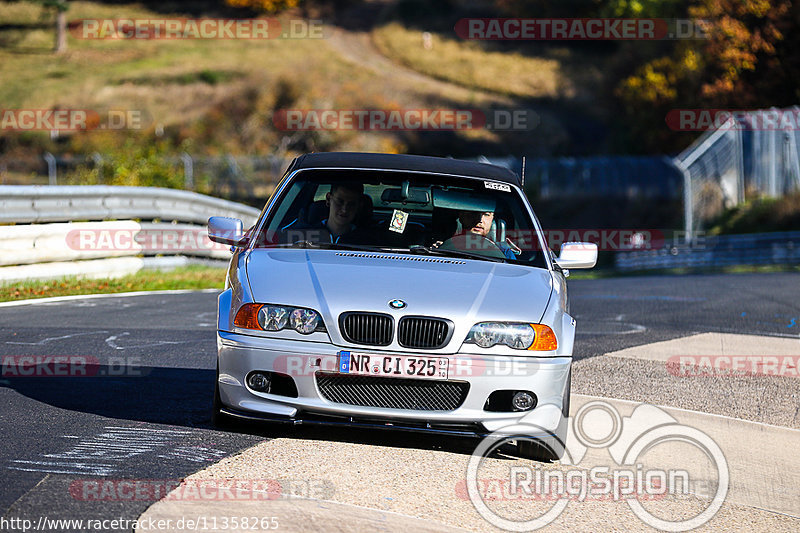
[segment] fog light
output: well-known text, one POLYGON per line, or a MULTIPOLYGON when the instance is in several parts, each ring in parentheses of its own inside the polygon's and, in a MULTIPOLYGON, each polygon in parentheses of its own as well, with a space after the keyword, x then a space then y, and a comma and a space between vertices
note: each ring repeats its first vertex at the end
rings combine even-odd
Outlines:
POLYGON ((535 400, 531 393, 522 391, 515 393, 512 399, 512 406, 515 411, 527 411, 532 409, 535 405, 535 400))
POLYGON ((270 386, 270 380, 269 376, 263 373, 259 372, 253 372, 248 376, 247 381, 249 387, 254 390, 260 392, 269 392, 270 386))

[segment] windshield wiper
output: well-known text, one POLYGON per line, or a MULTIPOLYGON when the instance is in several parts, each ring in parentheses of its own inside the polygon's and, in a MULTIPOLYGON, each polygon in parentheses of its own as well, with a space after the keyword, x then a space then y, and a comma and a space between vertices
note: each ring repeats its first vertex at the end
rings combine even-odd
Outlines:
POLYGON ((482 255, 477 253, 458 250, 435 248, 428 247, 421 245, 412 245, 407 250, 413 253, 432 255, 439 255, 457 257, 505 263, 509 261, 505 258, 482 255))

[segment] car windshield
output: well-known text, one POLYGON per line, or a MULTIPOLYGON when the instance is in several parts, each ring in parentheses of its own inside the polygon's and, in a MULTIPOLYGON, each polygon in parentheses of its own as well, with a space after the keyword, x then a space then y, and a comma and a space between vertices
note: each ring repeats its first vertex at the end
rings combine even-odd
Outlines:
POLYGON ((259 248, 280 247, 327 248, 384 251, 454 257, 512 263, 547 268, 535 224, 517 190, 502 182, 423 173, 357 170, 327 170, 311 169, 298 172, 269 211, 254 246, 259 248))

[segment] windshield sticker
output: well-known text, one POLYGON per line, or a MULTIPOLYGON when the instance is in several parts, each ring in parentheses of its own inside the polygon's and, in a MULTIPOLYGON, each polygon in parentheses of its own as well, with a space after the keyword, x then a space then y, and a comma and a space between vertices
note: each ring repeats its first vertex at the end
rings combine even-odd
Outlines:
POLYGON ((408 213, 398 210, 394 210, 389 228, 389 230, 395 232, 399 233, 403 233, 405 229, 407 223, 408 217, 408 213))
POLYGON ((487 181, 484 181, 485 188, 495 190, 506 192, 511 192, 511 188, 509 185, 487 181))

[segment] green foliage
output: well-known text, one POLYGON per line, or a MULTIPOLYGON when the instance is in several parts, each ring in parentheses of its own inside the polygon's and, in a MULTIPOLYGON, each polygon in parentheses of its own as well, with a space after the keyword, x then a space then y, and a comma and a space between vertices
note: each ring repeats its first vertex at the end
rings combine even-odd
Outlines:
POLYGON ((800 96, 800 63, 796 51, 800 41, 800 12, 786 0, 694 0, 687 11, 693 21, 701 21, 706 38, 677 41, 666 55, 645 60, 621 81, 615 92, 625 113, 627 122, 633 131, 632 140, 637 138, 649 150, 671 151, 688 144, 683 133, 670 133, 664 126, 663 120, 669 110, 679 108, 752 108, 793 105, 800 96))
POLYGON ((161 290, 192 289, 196 290, 213 288, 222 289, 225 277, 226 268, 192 265, 167 271, 153 270, 145 270, 118 278, 90 279, 75 277, 68 277, 52 280, 38 280, 15 282, 0 284, 0 301, 13 301, 27 299, 71 295, 161 290))
POLYGON ((176 153, 169 153, 167 142, 159 141, 148 143, 137 142, 134 138, 128 138, 120 149, 104 151, 102 164, 95 166, 83 165, 67 177, 68 183, 81 184, 96 184, 182 188, 184 184, 183 168, 176 153))
POLYGON ((598 3, 597 16, 613 18, 620 17, 630 18, 634 17, 643 18, 665 18, 678 16, 685 4, 685 0, 606 0, 598 3))
MULTIPOLYGON (((236 80, 245 76, 241 72, 226 70, 205 68, 199 71, 186 72, 173 75, 147 76, 142 76, 123 78, 115 82, 118 85, 130 84, 144 86, 148 85, 157 86, 172 84, 187 85, 195 83, 204 83, 208 85, 216 85, 225 83, 236 80)), ((65 77, 57 73, 49 75, 48 77, 65 77)))
POLYGON ((800 194, 796 193, 779 198, 756 198, 727 210, 712 224, 709 235, 752 233, 783 231, 797 231, 800 226, 800 194))
POLYGON ((295 7, 299 4, 300 0, 225 0, 226 4, 233 7, 250 9, 257 12, 276 13, 295 7))
POLYGON ((69 2, 66 0, 39 0, 44 7, 56 10, 57 11, 64 12, 68 11, 69 7, 69 2))

